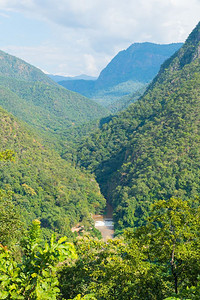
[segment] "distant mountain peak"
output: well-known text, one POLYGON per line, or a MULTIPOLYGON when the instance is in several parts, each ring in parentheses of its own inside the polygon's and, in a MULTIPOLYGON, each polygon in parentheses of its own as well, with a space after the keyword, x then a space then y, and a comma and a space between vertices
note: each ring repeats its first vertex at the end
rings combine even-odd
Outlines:
POLYGON ((56 82, 65 81, 81 80, 87 80, 85 81, 93 80, 93 81, 97 79, 96 77, 88 76, 90 75, 83 74, 76 76, 70 76, 58 75, 48 74, 49 77, 56 82))
POLYGON ((162 44, 158 44, 147 42, 142 43, 134 43, 126 49, 119 52, 111 61, 101 72, 97 80, 97 84, 99 87, 107 85, 115 85, 122 82, 126 82, 128 80, 139 81, 145 83, 150 82, 158 72, 161 64, 169 57, 177 51, 183 45, 182 43, 162 44))

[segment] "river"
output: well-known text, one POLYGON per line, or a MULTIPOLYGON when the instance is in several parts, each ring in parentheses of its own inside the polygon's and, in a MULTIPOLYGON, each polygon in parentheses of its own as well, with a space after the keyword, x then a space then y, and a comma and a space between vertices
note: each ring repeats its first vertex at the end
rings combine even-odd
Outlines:
POLYGON ((104 215, 94 215, 93 218, 95 222, 95 228, 96 228, 101 232, 103 240, 106 241, 109 239, 112 239, 114 235, 113 215, 113 208, 108 204, 107 203, 106 212, 104 215))

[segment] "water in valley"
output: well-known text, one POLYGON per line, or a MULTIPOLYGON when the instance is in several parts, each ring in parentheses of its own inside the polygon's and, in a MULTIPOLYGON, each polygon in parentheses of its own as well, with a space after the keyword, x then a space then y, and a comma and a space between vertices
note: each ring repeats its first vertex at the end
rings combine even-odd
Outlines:
POLYGON ((95 228, 97 228, 101 233, 104 241, 106 241, 109 239, 113 238, 114 234, 113 216, 113 208, 108 204, 107 203, 106 212, 104 215, 94 215, 93 218, 95 222, 95 228))

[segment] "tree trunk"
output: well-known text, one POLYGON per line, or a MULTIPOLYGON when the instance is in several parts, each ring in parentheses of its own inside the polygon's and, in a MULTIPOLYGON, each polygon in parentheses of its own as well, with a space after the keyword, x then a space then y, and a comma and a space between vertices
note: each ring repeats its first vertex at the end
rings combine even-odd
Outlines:
POLYGON ((176 266, 174 261, 175 249, 175 244, 174 242, 173 249, 171 259, 171 267, 172 273, 174 277, 174 283, 175 293, 178 294, 178 278, 176 270, 176 266))

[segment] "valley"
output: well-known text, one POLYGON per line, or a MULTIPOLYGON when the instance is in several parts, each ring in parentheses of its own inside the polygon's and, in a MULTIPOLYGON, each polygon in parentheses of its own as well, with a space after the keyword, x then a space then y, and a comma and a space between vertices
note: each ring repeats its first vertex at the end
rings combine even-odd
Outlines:
POLYGON ((49 300, 87 300, 171 300, 200 299, 200 260, 199 256, 200 244, 200 87, 200 22, 184 42, 163 45, 150 43, 135 43, 125 50, 119 52, 102 71, 98 78, 90 78, 85 75, 60 81, 66 77, 48 76, 37 68, 16 57, 0 51, 0 135, 1 139, 0 162, 0 299, 49 300))

